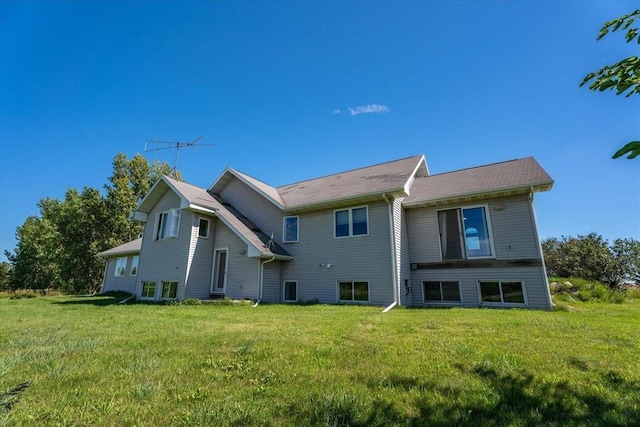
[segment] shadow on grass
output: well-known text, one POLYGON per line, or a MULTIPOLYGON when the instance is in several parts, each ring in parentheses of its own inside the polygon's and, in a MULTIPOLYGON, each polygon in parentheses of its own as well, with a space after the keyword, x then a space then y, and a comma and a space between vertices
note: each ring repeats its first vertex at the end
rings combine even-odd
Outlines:
POLYGON ((584 390, 565 382, 551 383, 542 381, 530 373, 519 371, 502 372, 498 369, 484 366, 472 367, 459 366, 462 375, 477 377, 484 386, 472 390, 470 386, 454 383, 424 381, 419 374, 415 376, 392 375, 382 380, 369 381, 368 387, 373 391, 383 388, 406 392, 415 397, 401 404, 398 399, 379 398, 372 401, 361 395, 333 393, 314 395, 290 405, 284 412, 298 423, 312 425, 384 426, 389 425, 422 426, 478 425, 483 426, 534 425, 598 425, 617 426, 634 425, 640 417, 640 400, 637 394, 639 384, 625 380, 620 374, 612 371, 602 372, 592 370, 593 379, 603 386, 584 390), (618 396, 630 396, 625 402, 612 393, 614 389, 618 396))
POLYGON ((54 301, 53 304, 68 305, 84 305, 107 306, 117 304, 131 296, 131 294, 120 292, 109 292, 102 294, 94 295, 74 296, 73 300, 61 301, 54 301))

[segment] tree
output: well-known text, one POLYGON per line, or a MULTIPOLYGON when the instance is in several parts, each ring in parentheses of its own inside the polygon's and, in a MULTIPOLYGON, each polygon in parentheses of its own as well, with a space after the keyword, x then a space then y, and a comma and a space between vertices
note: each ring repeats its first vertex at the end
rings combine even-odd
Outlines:
MULTIPOLYGON (((95 256, 99 252, 137 238, 143 227, 127 220, 131 212, 161 175, 170 173, 171 167, 165 162, 154 162, 150 165, 146 158, 137 153, 130 161, 123 153, 118 153, 113 160, 113 171, 104 187, 106 194, 102 194, 99 189, 86 187, 80 191, 72 188, 68 189, 63 200, 52 198, 41 199, 39 205, 40 215, 29 217, 16 231, 16 247, 14 253, 5 253, 10 263, 12 275, 12 286, 16 288, 42 289, 51 287, 60 288, 72 293, 90 293, 99 290, 103 271, 103 262, 95 256)), ((180 180, 180 174, 176 173, 176 177, 180 180)))
MULTIPOLYGON (((587 74, 580 84, 581 87, 590 82, 589 89, 595 91, 617 90, 616 95, 620 95, 625 94, 625 98, 634 95, 640 95, 640 59, 636 56, 630 56, 611 65, 607 65, 603 67, 598 71, 587 74)), ((640 9, 629 14, 605 23, 601 29, 599 34, 597 40, 601 39, 611 32, 615 32, 619 30, 626 31, 625 39, 628 44, 636 40, 639 45, 640 43, 638 28, 632 26, 637 18, 640 18, 640 9)), ((640 155, 640 141, 631 141, 618 150, 612 157, 615 159, 628 154, 628 159, 632 159, 640 155)))
POLYGON ((596 280, 604 283, 615 288, 626 280, 634 280, 640 272, 640 242, 633 239, 616 239, 611 246, 601 235, 593 232, 585 236, 553 238, 545 239, 542 243, 544 257, 548 273, 553 276, 566 277, 577 277, 589 280, 596 280))
POLYGON ((16 231, 16 244, 15 254, 4 252, 12 266, 13 276, 12 289, 26 288, 31 289, 44 289, 52 287, 57 288, 61 285, 58 257, 60 250, 58 244, 58 232, 53 224, 47 219, 36 216, 30 216, 25 221, 23 225, 18 227, 16 231))
POLYGON ((3 260, 0 264, 0 290, 8 290, 12 289, 12 268, 10 263, 3 260))

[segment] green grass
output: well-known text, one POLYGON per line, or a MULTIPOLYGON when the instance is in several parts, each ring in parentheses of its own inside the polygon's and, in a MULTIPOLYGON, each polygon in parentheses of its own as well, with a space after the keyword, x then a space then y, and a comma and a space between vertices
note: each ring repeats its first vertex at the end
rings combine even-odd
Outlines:
POLYGON ((195 305, 116 304, 118 296, 102 297, 52 297, 0 299, 0 394, 26 381, 32 384, 15 397, 4 411, 0 400, 0 425, 356 425, 633 425, 640 417, 640 300, 628 300, 622 304, 574 302, 571 311, 549 311, 469 309, 395 309, 383 315, 380 308, 318 305, 195 305))

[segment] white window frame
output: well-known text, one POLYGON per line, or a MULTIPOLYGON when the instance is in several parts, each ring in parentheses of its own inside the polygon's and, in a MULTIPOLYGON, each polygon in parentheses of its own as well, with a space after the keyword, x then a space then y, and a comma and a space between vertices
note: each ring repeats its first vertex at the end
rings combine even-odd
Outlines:
POLYGON ((496 259, 496 254, 490 216, 489 204, 476 204, 474 205, 469 205, 453 207, 449 207, 445 209, 438 209, 436 212, 436 222, 438 229, 438 241, 440 252, 440 257, 441 261, 467 260, 484 259, 496 259), (489 244, 491 255, 485 256, 469 256, 468 252, 464 226, 463 210, 466 209, 480 208, 484 208, 489 244), (444 211, 448 211, 451 210, 456 210, 458 213, 458 226, 460 243, 463 251, 463 258, 445 258, 442 249, 442 241, 440 237, 440 225, 438 219, 438 213, 444 211))
POLYGON ((177 280, 162 280, 160 283, 160 289, 159 298, 163 300, 172 300, 177 299, 178 295, 179 281, 177 280), (175 284, 175 297, 164 297, 165 284, 169 284, 170 287, 174 282, 175 284))
POLYGON ((521 279, 481 279, 477 281, 477 285, 478 299, 481 306, 506 307, 528 307, 528 302, 526 288, 525 284, 525 280, 521 279), (504 282, 520 283, 523 295, 523 303, 504 302, 504 298, 502 286, 504 282), (482 300, 481 283, 486 282, 498 282, 500 294, 501 302, 486 302, 482 300))
POLYGON ((114 273, 114 277, 122 277, 126 276, 127 267, 128 261, 128 257, 124 256, 126 257, 117 257, 116 260, 115 268, 114 273), (124 265, 121 264, 124 262, 124 265))
POLYGON ((463 305, 463 296, 461 282, 458 280, 437 280, 423 280, 422 282, 423 302, 428 305, 443 305, 450 306, 454 305, 456 306, 463 305), (457 283, 460 297, 460 301, 443 301, 442 299, 439 301, 426 300, 426 294, 425 287, 427 282, 435 283, 439 283, 440 287, 440 291, 441 299, 443 295, 442 290, 442 283, 444 282, 457 283))
POLYGON ((153 280, 144 280, 146 281, 141 281, 141 288, 140 299, 143 300, 154 300, 158 289, 158 282, 153 280), (154 292, 152 296, 144 296, 144 293, 145 283, 154 284, 154 292))
POLYGON ((336 295, 336 299, 339 303, 362 304, 366 304, 370 303, 371 299, 370 292, 371 294, 371 286, 369 280, 336 280, 336 289, 337 293, 336 295), (367 300, 354 300, 355 294, 354 287, 355 283, 367 283, 367 300), (352 299, 348 300, 344 300, 340 299, 340 283, 351 283, 351 287, 352 299))
POLYGON ((210 234, 210 229, 211 223, 209 219, 207 218, 201 217, 197 217, 197 237, 199 238, 208 239, 210 234), (207 235, 202 235, 200 234, 201 226, 201 221, 205 221, 207 223, 206 234, 207 235))
POLYGON ((137 274, 138 269, 139 265, 139 260, 140 256, 139 255, 135 255, 133 256, 132 257, 132 261, 130 271, 130 275, 132 276, 136 276, 137 274))
POLYGON ((164 240, 171 238, 177 238, 179 235, 181 216, 181 209, 169 209, 169 210, 157 213, 156 216, 153 233, 153 241, 164 240))
POLYGON ((362 206, 358 206, 347 208, 341 209, 337 209, 333 211, 333 220, 334 238, 337 239, 356 237, 367 236, 369 235, 370 227, 369 212, 368 205, 364 205, 362 206), (363 234, 353 234, 353 210, 361 209, 363 208, 365 209, 366 217, 367 232, 363 234), (337 236, 337 231, 336 212, 348 211, 348 222, 349 234, 344 236, 337 236))
POLYGON ((283 283, 283 301, 286 302, 296 302, 299 300, 298 289, 298 281, 296 280, 284 280, 283 283), (286 287, 288 283, 292 283, 295 285, 295 289, 296 299, 292 300, 290 300, 286 299, 287 292, 286 291, 286 287))
POLYGON ((295 243, 299 242, 300 223, 299 216, 286 216, 284 217, 283 218, 283 230, 282 239, 283 243, 295 243), (287 240, 287 219, 295 219, 296 221, 296 236, 295 240, 287 240))

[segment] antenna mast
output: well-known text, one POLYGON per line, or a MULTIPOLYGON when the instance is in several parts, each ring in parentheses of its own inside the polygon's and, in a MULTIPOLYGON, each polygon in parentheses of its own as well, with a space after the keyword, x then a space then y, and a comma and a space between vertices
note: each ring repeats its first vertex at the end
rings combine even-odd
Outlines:
POLYGON ((145 141, 145 146, 144 151, 146 152, 150 151, 171 150, 175 150, 173 166, 170 173, 176 179, 177 171, 177 165, 179 150, 183 148, 193 148, 197 152, 196 148, 204 146, 211 146, 214 144, 198 143, 204 137, 200 136, 190 142, 176 141, 148 140, 145 141), (149 148, 149 144, 154 144, 153 148, 149 148), (158 144, 167 144, 164 146, 158 146, 158 144))

